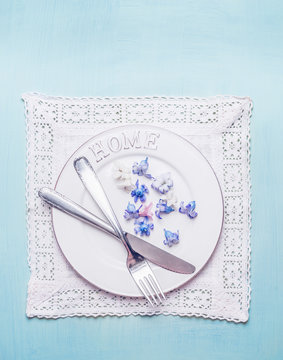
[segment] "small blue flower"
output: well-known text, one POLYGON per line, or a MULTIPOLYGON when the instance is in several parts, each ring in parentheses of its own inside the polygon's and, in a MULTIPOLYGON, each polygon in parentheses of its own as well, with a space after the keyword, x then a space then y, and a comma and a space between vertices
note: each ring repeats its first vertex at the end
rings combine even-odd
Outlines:
POLYGON ((154 229, 154 224, 149 222, 148 218, 144 218, 140 217, 135 221, 135 225, 137 225, 134 229, 136 234, 138 234, 138 232, 141 236, 145 235, 148 236, 150 235, 150 231, 154 229))
POLYGON ((139 211, 142 206, 141 204, 139 208, 137 208, 133 203, 132 205, 129 201, 126 211, 125 209, 124 217, 126 220, 137 219, 139 216, 139 211))
POLYGON ((193 201, 189 202, 185 207, 184 205, 184 201, 182 201, 180 205, 179 212, 183 214, 188 214, 186 215, 192 219, 195 218, 198 214, 195 210, 196 205, 195 201, 193 201))
POLYGON ((163 241, 164 245, 168 245, 170 247, 175 244, 179 243, 179 231, 178 231, 175 233, 172 232, 168 230, 164 229, 166 239, 163 241))
POLYGON ((174 209, 174 208, 170 206, 167 205, 167 200, 161 199, 160 199, 158 203, 156 205, 157 210, 155 211, 155 215, 160 219, 162 219, 160 213, 165 213, 167 214, 175 210, 174 209))
POLYGON ((146 157, 146 159, 141 161, 140 163, 136 162, 133 164, 132 169, 133 174, 136 174, 140 176, 144 176, 150 179, 152 179, 153 178, 151 174, 147 174, 146 172, 147 172, 149 166, 148 161, 148 157, 146 157))
POLYGON ((137 187, 131 192, 131 196, 134 197, 134 202, 138 202, 137 201, 139 198, 141 202, 145 202, 146 198, 146 195, 144 194, 148 193, 148 189, 146 185, 143 185, 139 186, 139 180, 137 180, 135 186, 137 187))

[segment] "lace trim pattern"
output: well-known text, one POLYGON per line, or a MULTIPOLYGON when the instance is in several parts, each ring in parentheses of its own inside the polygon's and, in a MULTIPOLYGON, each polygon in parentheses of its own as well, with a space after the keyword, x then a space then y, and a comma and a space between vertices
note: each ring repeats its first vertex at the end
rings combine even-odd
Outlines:
POLYGON ((28 286, 27 317, 57 318, 71 316, 94 316, 153 315, 157 314, 201 317, 238 322, 247 322, 249 315, 250 293, 250 230, 251 226, 250 173, 250 120, 252 109, 252 102, 248 97, 220 96, 205 98, 173 97, 87 98, 53 97, 33 93, 22 95, 25 103, 27 150, 26 190, 28 245, 28 258, 31 274, 28 286), (176 132, 188 139, 201 150, 211 163, 222 186, 225 208, 224 229, 214 254, 202 272, 186 285, 168 294, 166 302, 153 310, 143 299, 127 298, 108 293, 91 285, 80 277, 69 265, 60 251, 53 235, 49 207, 43 204, 37 195, 37 190, 43 186, 54 187, 58 173, 70 155, 81 144, 95 134, 115 126, 131 123, 147 123, 161 126, 176 132))

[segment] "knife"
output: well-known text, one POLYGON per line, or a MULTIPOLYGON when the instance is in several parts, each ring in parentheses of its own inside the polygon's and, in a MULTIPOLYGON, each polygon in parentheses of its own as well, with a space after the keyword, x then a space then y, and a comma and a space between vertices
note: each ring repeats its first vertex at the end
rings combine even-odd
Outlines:
MULTIPOLYGON (((74 217, 102 230, 111 235, 117 237, 116 233, 110 224, 91 213, 87 210, 58 192, 50 188, 44 187, 39 190, 38 194, 41 198, 43 200, 50 205, 55 208, 74 217)), ((147 242, 136 236, 129 233, 126 233, 127 238, 133 250, 152 262, 168 270, 179 273, 186 274, 191 274, 195 272, 195 266, 190 263, 175 256, 147 242)))

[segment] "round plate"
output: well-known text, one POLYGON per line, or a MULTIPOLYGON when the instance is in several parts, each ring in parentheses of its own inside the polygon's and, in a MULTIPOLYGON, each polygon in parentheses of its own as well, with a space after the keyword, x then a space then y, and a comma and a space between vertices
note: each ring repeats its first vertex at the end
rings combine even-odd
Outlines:
MULTIPOLYGON (((124 211, 129 201, 133 202, 131 195, 124 190, 119 189, 112 175, 113 162, 118 160, 130 166, 148 156, 149 160, 149 167, 148 172, 155 176, 170 171, 174 184, 174 190, 179 200, 187 203, 195 199, 198 216, 193 220, 176 211, 166 215, 160 220, 154 216, 154 229, 149 237, 144 236, 145 240, 195 265, 196 269, 195 274, 187 275, 172 272, 152 264, 152 268, 164 292, 170 291, 184 284, 197 274, 207 262, 215 248, 222 229, 223 215, 223 200, 221 190, 215 174, 209 163, 199 151, 190 143, 181 137, 169 131, 150 125, 127 125, 109 130, 95 136, 79 148, 69 159, 62 170, 57 181, 56 190, 78 203, 101 218, 105 218, 82 184, 73 166, 73 160, 81 156, 86 156, 97 173, 110 200, 114 210, 124 230, 128 232, 134 233, 134 221, 126 221, 123 217, 124 211), (163 244, 164 236, 164 228, 174 232, 179 230, 180 238, 180 243, 170 248, 163 244)), ((63 253, 74 269, 83 277, 93 284, 102 289, 119 295, 139 297, 141 295, 126 267, 126 250, 118 239, 71 217, 53 208, 53 225, 56 238, 63 253)), ((151 180, 135 175, 134 177, 149 187, 148 199, 156 205, 161 195, 150 187, 151 180)))

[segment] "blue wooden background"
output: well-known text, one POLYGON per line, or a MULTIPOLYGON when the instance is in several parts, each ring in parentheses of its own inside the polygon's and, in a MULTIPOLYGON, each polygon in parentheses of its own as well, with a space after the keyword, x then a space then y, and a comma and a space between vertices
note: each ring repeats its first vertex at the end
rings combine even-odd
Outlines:
POLYGON ((0 197, 1 204, 0 275, 0 359, 42 360, 47 359, 73 360, 92 359, 215 359, 283 359, 283 328, 282 324, 283 288, 283 244, 282 233, 283 193, 282 188, 283 170, 282 163, 283 31, 283 1, 209 0, 90 1, 76 0, 0 0, 0 152, 1 156, 0 197), (25 133, 23 105, 19 97, 25 91, 38 91, 48 94, 73 96, 156 95, 179 95, 204 96, 220 94, 247 95, 255 101, 252 122, 252 183, 253 207, 252 250, 252 299, 249 323, 236 325, 231 323, 192 318, 181 318, 173 316, 112 318, 71 318, 56 320, 27 319, 25 315, 26 294, 29 271, 27 264, 27 239, 25 225, 25 133))

